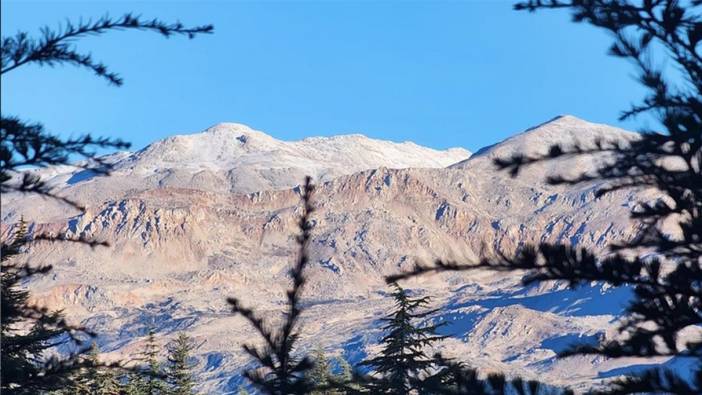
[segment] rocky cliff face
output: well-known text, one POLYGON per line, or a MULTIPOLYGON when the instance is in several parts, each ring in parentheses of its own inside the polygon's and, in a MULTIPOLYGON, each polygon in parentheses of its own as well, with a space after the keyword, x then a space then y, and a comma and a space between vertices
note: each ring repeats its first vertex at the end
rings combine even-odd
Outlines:
MULTIPOLYGON (((635 228, 627 216, 637 197, 632 191, 620 191, 595 200, 596 184, 556 187, 543 183, 544 174, 587 171, 607 157, 571 160, 536 165, 516 179, 492 168, 491 159, 523 150, 545 150, 553 141, 591 143, 598 139, 630 140, 637 135, 606 126, 591 124, 573 117, 560 117, 472 155, 461 148, 438 152, 409 143, 398 144, 373 140, 357 135, 283 142, 240 125, 222 124, 195 135, 174 137, 155 143, 140 152, 113 155, 117 170, 111 177, 98 177, 72 168, 44 169, 43 176, 63 193, 88 204, 88 211, 80 215, 54 203, 14 196, 3 197, 3 221, 6 231, 20 214, 35 222, 34 228, 111 241, 112 247, 91 250, 81 246, 38 244, 29 253, 32 260, 55 264, 53 272, 29 285, 38 300, 66 310, 68 316, 99 331, 101 348, 115 358, 137 349, 151 326, 167 341, 177 330, 187 330, 199 345, 196 355, 202 392, 220 393, 239 388, 238 371, 248 363, 240 347, 252 333, 243 320, 230 315, 224 300, 234 294, 276 319, 283 303, 289 265, 294 259, 295 222, 300 212, 298 183, 306 173, 316 176, 318 187, 316 191, 310 281, 304 293, 306 308, 302 349, 319 345, 334 353, 342 353, 354 361, 373 351, 372 343, 378 338, 377 321, 390 306, 382 276, 408 268, 415 263, 443 257, 465 262, 491 251, 511 252, 525 243, 545 241, 587 246, 602 252, 608 243, 633 236, 635 228)), ((573 341, 590 341, 613 334, 610 329, 629 296, 629 289, 608 289, 596 284, 570 292, 560 283, 523 288, 518 273, 475 272, 421 277, 406 284, 417 293, 432 295, 440 312, 431 319, 450 323, 442 330, 451 337, 438 347, 445 353, 483 369, 512 372, 558 384, 588 385, 637 360, 615 361, 585 357, 557 360, 554 354, 573 341)))

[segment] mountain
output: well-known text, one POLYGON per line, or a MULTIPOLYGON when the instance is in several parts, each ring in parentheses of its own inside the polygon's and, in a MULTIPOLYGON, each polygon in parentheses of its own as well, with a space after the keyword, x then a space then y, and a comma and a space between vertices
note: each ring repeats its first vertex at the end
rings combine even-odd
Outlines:
MULTIPOLYGON (((222 176, 232 192, 252 192, 268 189, 278 189, 291 186, 306 175, 311 175, 318 180, 325 181, 342 175, 383 166, 394 168, 425 167, 444 167, 468 158, 471 153, 461 148, 438 151, 407 142, 399 143, 371 139, 359 134, 328 137, 312 137, 300 141, 286 142, 239 124, 226 123, 217 125, 199 134, 176 136, 155 143, 118 163, 118 167, 133 174, 151 177, 153 173, 188 171, 189 175, 204 177, 203 172, 207 172, 210 176, 222 176)), ((218 185, 207 186, 220 190, 218 185)))
MULTIPOLYGON (((313 176, 317 182, 324 182, 339 176, 379 167, 398 168, 442 168, 470 157, 470 152, 460 147, 439 151, 407 142, 397 143, 369 138, 359 134, 324 137, 314 137, 292 142, 282 141, 243 125, 223 122, 197 134, 173 136, 156 142, 137 152, 121 152, 104 158, 115 167, 110 177, 97 177, 95 172, 72 166, 61 166, 37 170, 38 174, 60 194, 68 196, 82 204, 90 204, 128 195, 133 192, 167 187, 192 189, 221 193, 248 193, 265 190, 290 188, 301 182, 306 175, 313 176)), ((57 219, 46 215, 66 212, 66 207, 37 197, 29 198, 37 204, 28 204, 25 196, 21 202, 8 204, 9 208, 23 205, 26 215, 39 221, 57 219), (34 211, 26 212, 27 207, 35 207, 34 211), (52 209, 46 210, 48 204, 52 209)), ((17 220, 16 212, 10 209, 3 210, 2 221, 17 220)))
MULTIPOLYGON (((269 319, 279 319, 288 279, 287 269, 294 258, 295 223, 300 212, 298 184, 304 174, 314 174, 319 181, 314 196, 315 210, 309 282, 304 292, 305 308, 301 352, 319 346, 355 361, 372 351, 380 333, 378 321, 392 305, 382 276, 407 269, 416 262, 443 258, 466 262, 492 251, 512 252, 520 245, 545 241, 592 247, 603 254, 608 243, 633 236, 636 227, 628 219, 629 211, 644 192, 620 191, 595 199, 596 184, 552 187, 542 180, 548 172, 572 169, 587 171, 605 157, 540 164, 515 179, 491 166, 492 158, 526 149, 545 152, 551 144, 589 144, 600 138, 624 142, 637 137, 632 133, 565 115, 482 150, 469 158, 466 150, 435 151, 409 143, 395 144, 354 135, 283 142, 239 125, 223 124, 196 135, 178 136, 157 142, 138 152, 114 155, 115 173, 109 177, 80 176, 76 169, 46 169, 41 172, 60 192, 88 203, 87 212, 77 215, 64 207, 15 196, 4 197, 3 222, 6 233, 19 214, 35 223, 31 229, 110 240, 111 248, 90 249, 76 245, 38 244, 29 252, 32 259, 54 263, 54 272, 29 284, 37 300, 65 309, 68 316, 100 332, 99 347, 115 358, 138 349, 150 327, 155 329, 166 342, 179 330, 187 330, 200 346, 196 353, 200 390, 209 394, 236 390, 242 381, 237 372, 249 362, 240 347, 252 334, 244 320, 231 315, 224 298, 235 294, 249 305, 265 311, 269 319)), ((583 357, 556 359, 555 354, 569 343, 617 336, 614 323, 629 297, 630 290, 593 284, 571 292, 562 282, 522 287, 520 273, 471 272, 426 276, 406 282, 417 294, 430 295, 439 311, 430 319, 449 323, 441 331, 450 336, 438 349, 487 373, 498 369, 553 383, 585 388, 642 361, 583 357)))

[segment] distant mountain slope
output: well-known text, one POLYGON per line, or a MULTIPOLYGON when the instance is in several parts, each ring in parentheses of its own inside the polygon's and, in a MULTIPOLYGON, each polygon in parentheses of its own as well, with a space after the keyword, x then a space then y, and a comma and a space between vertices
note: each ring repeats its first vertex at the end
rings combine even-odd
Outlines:
MULTIPOLYGON (((304 296, 306 310, 301 351, 318 345, 355 361, 371 351, 379 335, 377 319, 392 305, 382 276, 408 268, 416 261, 449 258, 464 262, 496 250, 508 253, 526 243, 561 242, 604 251, 608 243, 633 236, 635 229, 627 214, 639 195, 623 190, 595 199, 596 184, 554 187, 543 182, 545 173, 560 170, 591 170, 596 161, 583 159, 540 164, 516 179, 494 169, 491 158, 525 149, 543 150, 556 141, 571 144, 574 139, 632 139, 637 135, 603 125, 596 125, 570 117, 561 117, 483 150, 467 161, 447 167, 455 157, 409 144, 384 143, 353 136, 287 143, 231 126, 197 135, 162 140, 137 153, 114 155, 118 169, 113 177, 69 180, 77 175, 53 168, 53 181, 89 204, 87 212, 77 216, 64 208, 14 197, 2 207, 33 222, 39 214, 43 217, 33 228, 109 240, 113 247, 93 250, 74 245, 36 245, 30 252, 33 259, 55 263, 53 273, 29 284, 38 299, 65 309, 69 316, 105 335, 98 339, 101 348, 115 357, 137 350, 150 326, 155 328, 165 342, 179 330, 187 330, 201 346, 196 353, 199 390, 206 393, 234 393, 242 380, 236 373, 248 362, 239 345, 251 335, 244 321, 231 315, 223 300, 234 293, 274 318, 278 316, 288 280, 287 267, 293 261, 295 224, 299 209, 299 189, 279 187, 271 166, 282 166, 286 183, 296 185, 297 170, 328 169, 315 192, 310 277, 304 296), (224 178, 219 168, 235 169, 253 185, 266 184, 265 190, 247 193, 229 192, 242 182, 195 177, 205 170, 224 178), (390 165, 333 176, 337 156, 347 169, 363 168, 382 159, 370 147, 386 152, 386 161, 395 166, 425 163, 425 168, 392 169, 390 165), (307 157, 314 149, 334 152, 329 158, 320 153, 307 157)), ((560 283, 522 287, 520 273, 475 272, 422 277, 406 284, 417 293, 434 296, 435 306, 442 309, 431 319, 449 323, 442 330, 451 337, 438 346, 443 352, 487 372, 506 371, 554 383, 584 387, 641 360, 611 360, 583 357, 559 361, 555 356, 567 343, 617 335, 612 326, 630 294, 628 288, 610 289, 595 283, 573 292, 560 283)))
MULTIPOLYGON (((106 157, 115 166, 111 178, 95 177, 95 173, 70 166, 55 167, 38 171, 44 181, 55 187, 57 192, 83 203, 93 203, 124 196, 132 192, 165 187, 180 187, 215 192, 247 193, 266 190, 288 188, 296 185, 307 175, 313 176, 316 182, 327 181, 339 176, 379 167, 398 168, 436 168, 445 167, 468 158, 471 153, 461 147, 440 151, 407 142, 399 143, 369 138, 359 134, 308 138, 298 141, 282 141, 241 124, 221 123, 200 133, 174 136, 156 142, 137 152, 122 152, 106 157)), ((47 211, 61 211, 60 207, 49 201, 30 198, 37 201, 37 205, 23 203, 25 207, 36 207, 36 211, 25 213, 38 220, 49 219, 41 206, 50 205, 53 209, 47 211)), ((14 210, 3 210, 2 219, 6 221, 16 218, 14 210)), ((14 207, 13 196, 8 196, 8 207, 14 207)))

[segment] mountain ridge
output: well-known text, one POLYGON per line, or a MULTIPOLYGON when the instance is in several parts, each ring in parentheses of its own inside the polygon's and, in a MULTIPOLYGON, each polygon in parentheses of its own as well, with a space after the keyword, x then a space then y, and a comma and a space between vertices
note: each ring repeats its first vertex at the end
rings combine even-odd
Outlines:
MULTIPOLYGON (((231 154, 233 159, 246 154, 272 152, 279 154, 295 155, 299 159, 308 159, 324 150, 330 150, 342 160, 347 156, 340 148, 339 144, 345 144, 351 152, 358 155, 355 160, 366 165, 363 161, 369 161, 355 145, 371 151, 385 149, 386 158, 374 158, 373 167, 385 166, 398 168, 413 167, 442 167, 469 156, 470 152, 461 148, 452 148, 445 150, 437 150, 421 146, 411 142, 395 142, 370 138, 361 134, 349 134, 324 137, 319 136, 309 137, 300 140, 286 141, 277 139, 265 133, 237 123, 219 123, 199 133, 173 136, 157 141, 134 153, 137 158, 162 151, 172 149, 187 157, 191 152, 199 150, 208 153, 217 147, 223 149, 222 153, 231 154), (407 155, 415 155, 402 159, 396 155, 392 156, 393 151, 407 155), (423 159, 417 154, 424 154, 423 159)), ((195 160, 210 161, 212 158, 198 157, 195 160)), ((218 156, 217 159, 227 165, 226 159, 218 156)), ((183 157, 177 156, 181 162, 183 157)))
POLYGON ((528 155, 546 154, 551 146, 555 144, 570 146, 577 144, 587 147, 594 147, 595 141, 608 142, 623 142, 637 138, 638 133, 627 131, 623 129, 604 124, 592 123, 571 115, 558 115, 549 120, 512 135, 499 142, 478 149, 469 158, 450 166, 459 167, 472 161, 480 160, 485 157, 493 158, 497 156, 505 158, 517 153, 528 155))
MULTIPOLYGON (((80 246, 39 244, 29 251, 31 260, 51 260, 55 271, 27 285, 38 300, 65 310, 70 317, 104 335, 96 340, 112 359, 136 350, 150 327, 164 340, 185 329, 201 346, 195 353, 200 391, 208 393, 235 392, 242 380, 237 374, 249 363, 239 346, 251 335, 246 323, 231 315, 224 298, 235 295, 274 318, 278 318, 295 250, 296 221, 300 211, 298 184, 302 178, 252 192, 222 187, 194 173, 171 168, 170 172, 136 173, 126 166, 108 178, 94 177, 69 185, 64 174, 54 180, 63 192, 87 202, 86 213, 69 213, 66 208, 17 197, 4 199, 3 208, 36 223, 32 229, 110 241, 112 248, 89 250, 80 246)), ((344 355, 354 362, 371 352, 380 333, 376 322, 393 303, 387 295, 383 276, 410 268, 416 262, 430 262, 438 258, 469 262, 484 253, 513 251, 521 245, 548 242, 584 246, 601 254, 609 243, 632 237, 636 228, 627 215, 640 194, 621 190, 596 199, 594 183, 574 186, 554 186, 543 183, 544 169, 554 171, 562 168, 593 169, 595 161, 560 162, 556 168, 546 167, 513 178, 495 169, 488 154, 461 166, 392 169, 386 166, 343 173, 318 183, 315 193, 309 276, 303 296, 306 306, 300 352, 321 346, 331 354, 344 355)), ((601 380, 598 374, 642 361, 593 360, 583 357, 565 360, 554 358, 562 339, 617 336, 612 330, 618 309, 627 299, 627 289, 609 289, 594 284, 572 292, 559 283, 524 289, 519 273, 470 272, 425 276, 404 284, 419 294, 432 296, 438 311, 429 319, 446 323, 447 339, 435 350, 475 365, 481 372, 504 371, 556 384, 585 388, 601 380), (597 307, 602 300, 608 308, 597 307)), ((492 153, 511 152, 527 141, 500 142, 492 153)), ((548 123, 539 127, 556 134, 569 127, 568 122, 548 123)), ((594 133, 622 136, 617 129, 596 124, 594 133)), ((3 225, 6 234, 13 217, 3 213, 3 225)), ((231 144, 252 143, 256 136, 243 143, 232 134, 231 144)), ((588 122, 578 120, 578 128, 589 129, 588 122)))

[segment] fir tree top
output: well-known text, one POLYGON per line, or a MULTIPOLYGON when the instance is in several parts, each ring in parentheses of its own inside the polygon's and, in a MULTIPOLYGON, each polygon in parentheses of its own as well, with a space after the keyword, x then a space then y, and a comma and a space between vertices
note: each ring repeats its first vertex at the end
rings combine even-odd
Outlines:
POLYGON ((398 283, 392 283, 394 289, 391 295, 395 301, 395 309, 381 320, 385 323, 382 328, 385 334, 381 341, 383 348, 378 356, 362 361, 361 365, 370 367, 379 379, 373 386, 375 391, 386 393, 393 393, 404 394, 422 387, 422 381, 426 379, 437 366, 437 359, 426 354, 424 348, 446 337, 437 335, 437 329, 444 324, 434 325, 417 325, 415 321, 423 319, 436 311, 427 309, 431 298, 425 296, 414 298, 410 297, 407 290, 403 289, 398 283))

